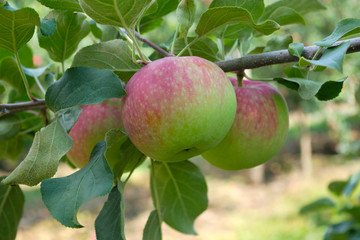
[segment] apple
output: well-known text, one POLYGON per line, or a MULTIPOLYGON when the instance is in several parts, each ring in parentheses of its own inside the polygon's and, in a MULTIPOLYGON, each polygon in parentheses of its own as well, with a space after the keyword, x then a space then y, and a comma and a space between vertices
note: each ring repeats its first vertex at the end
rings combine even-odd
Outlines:
POLYGON ((256 81, 242 80, 242 86, 237 86, 237 78, 230 79, 234 86, 237 99, 237 110, 234 122, 230 130, 224 139, 217 146, 202 154, 205 159, 213 165, 222 169, 229 170, 239 170, 254 167, 267 161, 277 154, 285 142, 287 135, 289 122, 288 117, 288 109, 285 99, 277 89, 267 83, 256 81))
POLYGON ((234 121, 236 110, 236 98, 234 88, 225 73, 216 65, 202 58, 190 56, 191 57, 168 57, 151 62, 134 74, 125 87, 127 94, 123 97, 122 116, 125 131, 135 146, 146 155, 156 160, 168 162, 181 161, 200 154, 216 145, 224 138, 234 121))
POLYGON ((123 127, 121 119, 121 99, 111 98, 113 99, 108 99, 99 104, 82 106, 82 111, 77 121, 69 132, 70 137, 73 139, 73 146, 67 154, 68 159, 77 167, 82 168, 89 162, 92 149, 98 142, 104 139, 107 131, 111 129, 119 129, 123 130, 123 127))

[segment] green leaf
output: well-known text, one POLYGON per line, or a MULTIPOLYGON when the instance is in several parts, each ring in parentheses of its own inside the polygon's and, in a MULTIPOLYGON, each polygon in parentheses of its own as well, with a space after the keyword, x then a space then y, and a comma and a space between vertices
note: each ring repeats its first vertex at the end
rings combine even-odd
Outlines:
POLYGON ((140 27, 141 33, 144 33, 154 29, 155 28, 159 26, 162 22, 162 17, 174 11, 177 7, 179 3, 179 0, 156 0, 157 10, 151 14, 148 15, 143 17, 140 22, 140 27))
POLYGON ((312 99, 317 93, 320 89, 322 84, 321 82, 315 81, 308 79, 302 78, 298 78, 294 77, 292 78, 286 77, 288 78, 274 78, 274 80, 279 82, 279 83, 284 85, 289 88, 295 90, 297 90, 301 98, 305 99, 306 100, 312 99))
POLYGON ((54 18, 50 18, 52 19, 41 19, 40 22, 40 30, 42 35, 45 36, 49 36, 53 34, 55 32, 56 28, 56 22, 54 18))
POLYGON ((59 122, 56 121, 36 133, 33 143, 28 154, 25 158, 7 178, 2 181, 3 184, 23 184, 33 186, 39 183, 43 180, 51 177, 56 173, 60 159, 64 155, 71 149, 73 141, 65 131, 59 122))
POLYGON ((82 10, 79 4, 78 0, 36 0, 38 1, 43 5, 52 9, 59 10, 66 10, 76 12, 82 12, 82 10))
POLYGON ((347 184, 343 190, 342 194, 346 196, 351 196, 351 194, 352 194, 359 183, 360 179, 360 172, 358 172, 350 177, 350 178, 347 182, 347 184))
POLYGON ((38 33, 39 46, 47 50, 52 60, 59 62, 63 62, 68 58, 75 52, 80 41, 90 32, 90 28, 85 16, 81 13, 63 12, 52 12, 46 17, 50 19, 55 17, 56 21, 56 29, 53 35, 47 36, 43 35, 40 30, 38 33))
POLYGON ((98 216, 95 221, 96 239, 99 240, 125 240, 124 229, 125 220, 124 219, 124 207, 123 186, 115 186, 111 191, 108 198, 98 216))
POLYGON ((304 44, 302 43, 291 43, 288 48, 288 50, 290 54, 299 58, 301 58, 301 56, 303 52, 304 48, 304 44))
POLYGON ((301 58, 299 62, 300 66, 304 66, 313 64, 325 67, 333 68, 339 71, 340 72, 342 72, 343 65, 343 61, 346 53, 350 45, 350 41, 346 41, 337 46, 328 48, 326 49, 319 60, 309 60, 302 57, 301 58))
POLYGON ((228 24, 239 23, 244 23, 250 26, 261 33, 268 35, 279 29, 279 25, 275 22, 271 20, 268 20, 263 23, 256 24, 252 18, 249 12, 245 9, 237 7, 220 7, 216 8, 212 8, 205 11, 201 16, 198 24, 195 30, 196 33, 201 37, 211 33, 217 29, 223 26, 228 24))
POLYGON ((234 0, 213 0, 210 5, 209 8, 221 7, 232 6, 243 8, 247 10, 248 10, 251 15, 255 20, 257 19, 263 14, 265 6, 263 0, 244 0, 240 1, 234 0))
POLYGON ((327 198, 322 198, 304 206, 300 209, 300 214, 306 214, 312 212, 313 212, 325 209, 334 208, 335 206, 335 204, 331 199, 327 198))
POLYGON ((264 48, 263 52, 268 52, 272 51, 281 50, 288 47, 292 42, 293 40, 291 36, 292 35, 283 35, 283 36, 276 37, 278 36, 272 38, 266 43, 266 47, 264 48))
POLYGON ((45 97, 47 106, 55 112, 67 108, 79 105, 97 104, 108 98, 121 98, 125 93, 120 80, 112 71, 108 70, 99 69, 83 67, 75 67, 67 70, 61 78, 50 86, 47 91, 45 97))
POLYGON ((305 25, 305 21, 301 15, 293 9, 288 7, 279 7, 267 18, 276 22, 280 25, 286 25, 298 23, 303 24, 305 25))
POLYGON ((22 153, 24 146, 24 140, 22 136, 17 136, 15 137, 4 141, 0 141, 0 159, 8 159, 14 161, 18 160, 22 153))
POLYGON ((2 61, 0 67, 0 80, 2 80, 6 82, 12 86, 16 91, 19 95, 26 94, 26 92, 24 84, 21 76, 16 62, 14 58, 7 58, 2 61))
POLYGON ((322 10, 326 9, 325 5, 320 1, 322 0, 281 0, 274 2, 274 3, 267 6, 266 7, 264 13, 260 18, 264 20, 269 18, 269 16, 273 14, 276 10, 277 9, 282 7, 286 7, 294 9, 296 12, 302 15, 314 11, 322 10))
POLYGON ((13 10, 5 6, 0 8, 0 48, 4 48, 10 52, 15 53, 32 38, 36 26, 40 26, 40 21, 39 17, 37 13, 34 9, 30 8, 23 8, 19 10, 13 10))
POLYGON ((157 210, 153 210, 150 214, 145 226, 143 233, 143 237, 142 240, 162 240, 161 221, 160 222, 161 217, 158 212, 157 210))
POLYGON ((158 199, 160 209, 164 209, 164 221, 173 228, 183 233, 190 234, 196 234, 194 227, 194 220, 208 207, 207 190, 206 182, 201 172, 197 166, 188 161, 183 161, 174 163, 154 162, 154 165, 151 182, 153 183, 151 186, 153 200, 155 203, 158 199))
POLYGON ((328 81, 323 84, 320 89, 316 95, 317 100, 326 101, 336 98, 340 94, 343 87, 343 82, 348 78, 346 77, 343 78, 336 81, 328 81))
POLYGON ((12 57, 14 57, 14 54, 7 50, 3 48, 0 48, 0 66, 2 61, 2 60, 12 57))
POLYGON ((111 169, 113 170, 115 178, 120 177, 125 172, 131 171, 134 168, 140 165, 144 160, 147 157, 137 149, 130 140, 127 135, 125 135, 121 130, 113 129, 108 131, 105 137, 105 141, 107 146, 107 149, 105 155, 111 169))
POLYGON ((329 191, 330 191, 336 195, 339 196, 341 195, 343 191, 347 184, 347 181, 335 181, 331 182, 328 186, 329 191))
POLYGON ((180 37, 184 37, 187 36, 187 33, 194 22, 195 18, 195 11, 196 9, 194 0, 182 0, 179 4, 176 12, 178 21, 179 23, 179 27, 180 37))
POLYGON ((102 34, 103 36, 102 30, 98 27, 96 22, 92 20, 89 21, 91 33, 97 38, 100 39, 102 39, 102 34))
POLYGON ((79 0, 80 6, 88 16, 98 23, 107 25, 111 25, 120 27, 124 27, 124 24, 131 28, 136 24, 140 17, 147 8, 152 1, 153 0, 129 0, 125 1, 121 0, 99 0, 95 1, 91 0, 79 0))
POLYGON ((335 43, 337 41, 343 37, 358 33, 360 33, 360 19, 351 18, 347 18, 340 21, 337 25, 334 31, 327 37, 323 39, 319 42, 315 42, 316 45, 324 47, 329 47, 335 43))
POLYGON ((82 111, 83 110, 79 107, 73 107, 62 110, 61 109, 58 113, 58 117, 59 121, 63 127, 68 133, 76 122, 80 115, 82 111))
POLYGON ((4 141, 10 139, 16 135, 21 129, 21 125, 20 118, 16 115, 8 115, 0 118, 0 141, 4 141))
MULTIPOLYGON (((22 216, 25 200, 24 195, 20 188, 16 185, 12 186, 8 186, 0 184, 0 220, 1 224, 0 231, 0 235, 2 240, 14 240, 16 236, 19 223, 22 216)), ((5 177, 0 177, 0 182, 3 178, 5 177)))
MULTIPOLYGON (((219 61, 220 60, 217 56, 218 50, 217 44, 212 40, 210 38, 206 38, 204 37, 196 42, 190 47, 191 53, 187 50, 181 55, 184 56, 198 56, 213 62, 215 61, 219 61)), ((185 40, 182 38, 177 38, 175 42, 174 51, 175 54, 178 54, 186 45, 185 40)), ((194 40, 196 38, 188 38, 188 42, 190 42, 194 40)))
POLYGON ((4 85, 0 83, 0 95, 4 93, 6 90, 7 89, 3 86, 4 85))
POLYGON ((71 67, 76 67, 80 66, 91 67, 101 69, 108 69, 114 71, 119 71, 134 72, 138 71, 141 67, 140 65, 133 62, 132 57, 132 53, 127 42, 117 39, 109 41, 91 45, 84 48, 79 51, 75 56, 71 67))
POLYGON ((50 64, 44 67, 36 68, 28 68, 22 67, 25 74, 29 76, 35 77, 39 77, 43 74, 44 74, 45 71, 50 68, 51 65, 50 64))
POLYGON ((95 146, 91 154, 90 161, 84 168, 66 177, 49 179, 42 181, 41 188, 42 199, 52 216, 65 226, 76 228, 82 227, 78 222, 76 215, 80 206, 90 199, 99 196, 103 196, 110 192, 113 184, 113 175, 104 156, 106 148, 105 143, 102 141, 95 146))

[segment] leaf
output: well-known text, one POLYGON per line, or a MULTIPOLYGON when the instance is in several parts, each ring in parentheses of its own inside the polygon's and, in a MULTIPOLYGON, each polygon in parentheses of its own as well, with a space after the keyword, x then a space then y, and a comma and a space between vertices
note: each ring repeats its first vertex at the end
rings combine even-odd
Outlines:
POLYGON ((0 69, 0 79, 6 82, 12 86, 16 91, 19 95, 26 94, 26 92, 24 84, 21 76, 16 62, 14 58, 7 58, 1 62, 0 69))
MULTIPOLYGON (((0 231, 0 235, 2 240, 14 240, 16 236, 18 226, 22 216, 25 200, 24 195, 20 188, 16 185, 12 186, 7 186, 0 184, 0 220, 1 224, 0 231)), ((5 177, 0 177, 0 182, 1 180, 5 177)))
POLYGON ((74 173, 66 177, 48 179, 41 182, 41 189, 42 199, 52 216, 65 226, 75 228, 83 227, 78 222, 76 215, 81 205, 93 197, 102 196, 110 192, 113 184, 113 175, 104 156, 106 148, 105 143, 102 141, 95 146, 91 154, 90 161, 85 167, 74 173))
POLYGON ((322 198, 304 206, 300 209, 300 214, 306 214, 312 212, 318 211, 320 210, 327 209, 335 207, 335 204, 331 199, 327 198, 322 198))
POLYGON ((105 155, 111 169, 113 170, 115 178, 122 176, 123 172, 131 171, 134 168, 140 165, 144 160, 147 157, 136 148, 128 137, 128 136, 124 134, 121 130, 113 129, 108 131, 105 137, 105 141, 107 146, 107 149, 105 155))
POLYGON ((251 15, 255 21, 257 19, 263 14, 265 6, 263 0, 244 0, 240 1, 234 0, 213 0, 210 5, 209 8, 222 7, 230 6, 234 6, 246 9, 251 15))
POLYGON ((51 59, 57 62, 63 62, 68 58, 75 52, 80 41, 90 32, 90 28, 85 16, 81 13, 63 12, 51 12, 46 18, 56 18, 56 29, 53 35, 47 36, 43 35, 40 30, 38 33, 38 38, 40 47, 46 49, 51 59))
POLYGON ((55 121, 35 134, 35 138, 27 156, 25 158, 15 169, 9 176, 2 181, 3 184, 23 184, 31 186, 37 185, 39 183, 43 180, 51 177, 56 173, 60 159, 64 155, 71 149, 73 141, 65 131, 59 122, 55 121))
POLYGON ((30 8, 23 8, 19 10, 14 10, 6 5, 4 7, 0 7, 0 48, 4 48, 10 52, 15 53, 32 38, 36 26, 40 26, 40 21, 39 17, 37 13, 34 9, 30 8))
POLYGON ((340 94, 343 87, 343 82, 348 78, 346 77, 343 78, 336 81, 328 81, 323 84, 320 89, 316 95, 317 100, 326 101, 336 98, 340 94))
POLYGON ((126 42, 122 40, 118 39, 91 45, 81 49, 75 56, 71 67, 76 67, 81 66, 97 68, 102 69, 108 69, 114 71, 128 71, 135 72, 139 70, 141 66, 133 62, 132 57, 132 53, 129 46, 126 42))
POLYGON ((201 16, 198 24, 195 30, 196 33, 201 37, 211 33, 217 29, 223 26, 228 24, 239 23, 244 23, 250 26, 261 33, 268 35, 279 29, 279 25, 275 22, 271 20, 268 20, 263 23, 259 24, 254 23, 254 21, 251 16, 249 12, 245 9, 237 7, 220 7, 216 8, 212 8, 205 11, 201 16))
POLYGON ((38 1, 43 5, 52 9, 59 10, 66 10, 76 12, 82 12, 82 10, 79 4, 78 0, 36 0, 38 1))
POLYGON ((347 182, 347 184, 343 190, 342 194, 348 197, 352 194, 359 183, 360 179, 360 172, 358 172, 350 177, 350 178, 347 182))
POLYGON ((0 159, 6 159, 14 161, 18 160, 22 153, 24 146, 24 140, 22 136, 17 136, 15 137, 4 141, 0 141, 0 159))
POLYGON ((54 18, 50 18, 52 19, 40 19, 40 30, 42 35, 45 36, 49 36, 53 34, 55 32, 56 28, 56 22, 54 18))
POLYGON ((123 186, 115 186, 111 191, 108 198, 98 216, 95 221, 96 239, 99 240, 125 240, 124 229, 125 220, 124 219, 124 203, 123 190, 123 186))
POLYGON ((353 220, 348 220, 350 221, 345 221, 335 224, 333 224, 329 225, 327 230, 324 236, 324 240, 345 240, 350 239, 350 240, 352 239, 348 238, 348 234, 352 229, 354 227, 355 223, 353 220))
POLYGON ((194 220, 208 207, 207 190, 206 182, 201 172, 197 166, 188 161, 183 161, 174 163, 154 162, 154 167, 151 182, 153 183, 151 187, 153 200, 154 202, 158 199, 160 209, 164 209, 164 221, 173 228, 183 233, 190 234, 196 234, 194 227, 194 220))
POLYGON ((89 21, 91 33, 97 38, 100 39, 102 39, 102 35, 103 35, 102 31, 97 25, 95 21, 91 20, 89 21))
POLYGON ((157 10, 151 14, 148 15, 143 17, 140 22, 140 27, 141 33, 144 33, 154 29, 155 28, 159 26, 162 22, 162 17, 174 11, 177 7, 179 3, 179 0, 156 0, 157 10))
POLYGON ((292 35, 282 35, 284 36, 275 37, 271 38, 267 43, 265 48, 264 48, 263 52, 268 52, 272 51, 281 50, 288 47, 292 42, 293 40, 291 36, 292 35))
POLYGON ((290 78, 286 77, 288 78, 274 78, 274 80, 279 82, 279 83, 284 85, 289 88, 295 90, 297 90, 301 98, 308 100, 314 97, 320 89, 322 84, 321 82, 314 81, 309 79, 301 78, 290 78))
POLYGON ((299 58, 301 58, 301 56, 303 52, 304 48, 304 44, 302 43, 291 43, 288 48, 288 50, 290 54, 299 58))
POLYGON ((10 139, 16 135, 21 129, 21 125, 20 118, 16 115, 8 115, 0 118, 0 141, 4 141, 10 139))
MULTIPOLYGON (((218 50, 217 44, 212 40, 209 38, 203 38, 197 41, 190 47, 191 53, 187 50, 181 55, 184 56, 198 56, 213 62, 215 61, 219 61, 220 60, 217 56, 218 50)), ((174 51, 175 54, 177 54, 186 46, 185 41, 185 40, 181 38, 177 38, 175 42, 174 51)), ((196 38, 188 38, 189 43, 190 42, 192 41, 196 38)))
POLYGON ((79 107, 73 107, 62 110, 61 109, 58 113, 58 118, 60 123, 67 132, 69 132, 76 122, 80 115, 82 111, 83 110, 79 107))
POLYGON ((42 75, 45 71, 51 67, 50 63, 49 65, 45 66, 46 67, 34 68, 28 68, 22 67, 25 74, 33 77, 38 77, 42 75))
POLYGON ((75 67, 67 70, 61 78, 50 86, 47 91, 45 97, 47 106, 55 112, 67 108, 80 105, 97 104, 108 98, 121 98, 125 93, 120 80, 112 71, 85 67, 75 67))
POLYGON ((277 9, 282 7, 286 7, 294 9, 299 14, 303 15, 310 12, 326 9, 325 5, 319 0, 282 0, 274 2, 274 3, 267 6, 266 7, 264 13, 261 17, 262 20, 270 18, 268 17, 273 14, 276 10, 277 9))
POLYGON ((315 42, 316 45, 324 47, 329 47, 331 46, 337 41, 343 37, 351 35, 356 33, 360 33, 360 19, 350 18, 346 18, 348 19, 342 19, 337 25, 333 32, 327 37, 323 39, 319 42, 315 42))
POLYGON ((326 49, 319 60, 309 60, 302 57, 301 58, 299 62, 300 66, 304 66, 312 64, 321 66, 326 67, 333 68, 339 71, 340 72, 342 72, 343 65, 343 61, 346 53, 350 45, 350 41, 346 41, 348 42, 344 42, 337 46, 326 49))
POLYGON ((347 184, 347 181, 335 181, 331 182, 328 186, 329 191, 330 191, 335 194, 335 195, 340 196, 347 184))
POLYGON ((281 26, 286 25, 298 23, 303 24, 305 25, 305 21, 301 15, 293 9, 289 7, 278 7, 273 13, 272 11, 271 15, 267 18, 276 22, 281 26))
POLYGON ((194 22, 195 18, 195 11, 196 9, 194 0, 181 0, 179 4, 176 12, 178 21, 179 23, 179 27, 180 37, 183 37, 187 36, 187 33, 194 22))
POLYGON ((142 240, 162 240, 161 221, 161 216, 159 216, 159 214, 157 210, 153 210, 150 214, 145 226, 143 233, 143 237, 142 240))
POLYGON ((96 22, 101 24, 110 25, 121 27, 124 27, 124 24, 131 28, 136 24, 140 17, 147 8, 152 1, 153 0, 129 0, 125 1, 121 0, 99 0, 95 1, 91 0, 79 0, 80 5, 84 12, 96 22))
POLYGON ((0 66, 2 61, 2 60, 13 57, 14 55, 14 54, 7 50, 3 48, 0 48, 0 66))

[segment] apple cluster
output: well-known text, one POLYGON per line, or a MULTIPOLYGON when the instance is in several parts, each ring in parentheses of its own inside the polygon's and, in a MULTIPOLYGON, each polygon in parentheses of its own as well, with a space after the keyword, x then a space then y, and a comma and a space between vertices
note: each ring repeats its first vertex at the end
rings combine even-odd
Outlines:
POLYGON ((125 87, 127 94, 121 99, 110 99, 100 104, 85 106, 77 122, 71 130, 70 135, 74 141, 74 146, 68 154, 69 159, 78 167, 83 167, 89 160, 91 150, 97 142, 103 139, 107 131, 112 128, 119 128, 124 130, 134 145, 147 156, 157 161, 173 162, 185 160, 201 154, 207 161, 217 167, 228 170, 236 170, 254 167, 265 162, 270 159, 280 150, 286 139, 288 128, 288 109, 284 98, 277 89, 266 83, 246 80, 242 80, 239 85, 237 78, 230 78, 215 64, 199 57, 168 57, 151 62, 134 74, 125 87))

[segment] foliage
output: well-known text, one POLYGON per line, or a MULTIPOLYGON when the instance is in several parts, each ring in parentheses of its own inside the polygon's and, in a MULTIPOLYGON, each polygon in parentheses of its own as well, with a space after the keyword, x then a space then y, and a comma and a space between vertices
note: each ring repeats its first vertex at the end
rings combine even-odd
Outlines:
MULTIPOLYGON (((135 162, 135 167, 146 158, 131 142, 122 130, 111 130, 94 148, 88 165, 66 177, 54 178, 60 159, 64 160, 73 143, 68 133, 80 114, 80 106, 99 103, 109 98, 120 98, 125 95, 124 86, 131 76, 151 60, 173 55, 182 56, 189 55, 198 56, 214 62, 260 53, 270 53, 275 50, 285 49, 299 60, 296 64, 285 69, 282 75, 260 80, 277 82, 297 92, 302 99, 332 100, 341 93, 346 76, 341 75, 338 79, 318 79, 326 68, 342 74, 344 58, 351 42, 346 41, 339 44, 335 42, 360 32, 360 19, 348 18, 341 20, 329 36, 315 43, 320 48, 310 60, 303 57, 304 43, 294 43, 290 35, 276 36, 279 30, 290 24, 305 24, 308 12, 324 10, 326 6, 319 0, 280 0, 270 4, 257 0, 215 0, 208 6, 200 1, 184 0, 140 0, 119 1, 101 0, 97 1, 81 0, 43 0, 22 2, 10 1, 0 1, 0 159, 17 161, 24 149, 24 139, 31 139, 32 144, 25 158, 9 176, 3 178, 0 187, 0 218, 4 220, 9 213, 13 223, 0 228, 1 235, 14 240, 22 212, 23 198, 19 184, 32 186, 41 183, 42 198, 53 217, 67 227, 82 228, 75 215, 83 203, 94 197, 108 195, 108 199, 95 222, 97 239, 125 239, 124 228, 124 196, 127 182, 132 172, 127 175, 122 174, 127 165, 135 162), (163 41, 157 41, 164 27, 172 37, 163 41), (168 24, 171 14, 176 15, 177 26, 170 28, 168 24), (6 206, 12 204, 17 205, 16 211, 12 212, 6 206), (154 44, 143 37, 159 43, 154 44)), ((197 166, 188 160, 170 164, 147 159, 147 163, 151 165, 151 189, 154 205, 144 229, 143 239, 161 239, 161 226, 163 222, 184 234, 195 234, 194 221, 208 207, 207 188, 205 178, 197 166)), ((354 221, 348 221, 333 227, 331 234, 339 229, 352 230, 356 225, 354 221)), ((336 207, 328 200, 322 200, 311 206, 336 207)), ((352 192, 355 180, 350 180, 344 189, 346 193, 352 192)), ((241 75, 244 69, 232 69, 241 75)), ((358 209, 354 207, 350 214, 356 214, 358 209)))
POLYGON ((359 194, 357 189, 360 179, 360 171, 350 176, 348 180, 339 180, 331 182, 328 186, 328 190, 333 194, 332 198, 325 197, 314 201, 304 206, 300 210, 301 214, 313 215, 317 214, 323 220, 317 222, 324 224, 324 221, 328 226, 327 230, 324 236, 324 240, 347 239, 358 239, 360 235, 360 217, 359 213, 360 207, 359 194))

